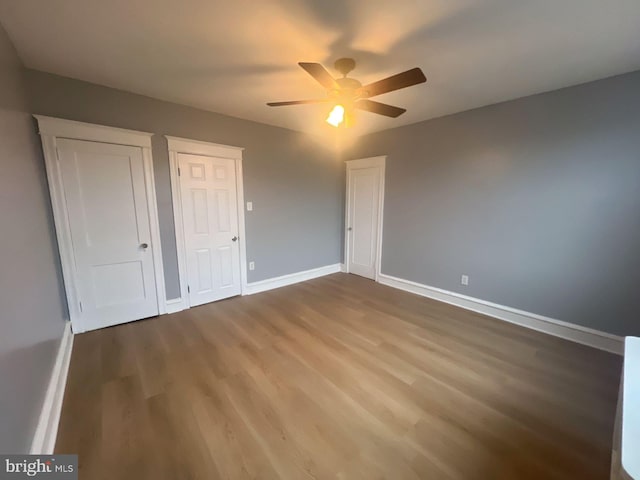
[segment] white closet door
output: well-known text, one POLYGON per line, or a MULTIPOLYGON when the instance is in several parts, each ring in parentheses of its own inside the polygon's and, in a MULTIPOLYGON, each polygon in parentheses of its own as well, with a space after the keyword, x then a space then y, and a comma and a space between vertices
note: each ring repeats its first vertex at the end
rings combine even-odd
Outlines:
POLYGON ((380 192, 380 167, 358 168, 350 170, 348 190, 349 200, 349 210, 348 214, 349 224, 347 230, 349 249, 348 268, 350 273, 356 274, 371 279, 375 279, 378 235, 378 227, 380 192))
POLYGON ((150 231, 149 211, 145 187, 142 148, 78 140, 58 139, 57 144, 59 164, 71 233, 82 325, 85 331, 157 315, 158 307, 150 231))
POLYGON ((180 186, 183 215, 183 226, 186 256, 189 300, 191 307, 241 294, 240 260, 238 236, 238 213, 235 163, 234 159, 229 159, 179 153, 178 158, 180 186))

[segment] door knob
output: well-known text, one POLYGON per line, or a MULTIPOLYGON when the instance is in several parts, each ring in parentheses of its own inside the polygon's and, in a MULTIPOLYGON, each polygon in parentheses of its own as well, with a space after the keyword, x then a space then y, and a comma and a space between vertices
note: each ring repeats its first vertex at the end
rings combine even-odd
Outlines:
POLYGON ((348 227, 347 231, 348 229, 348 231, 352 231, 352 227, 348 227))
POLYGON ((148 248, 148 244, 146 243, 141 243, 140 246, 142 249, 146 249, 148 248))
POLYGON ((238 239, 237 235, 236 237, 235 235, 231 240, 234 242, 236 242, 238 239))

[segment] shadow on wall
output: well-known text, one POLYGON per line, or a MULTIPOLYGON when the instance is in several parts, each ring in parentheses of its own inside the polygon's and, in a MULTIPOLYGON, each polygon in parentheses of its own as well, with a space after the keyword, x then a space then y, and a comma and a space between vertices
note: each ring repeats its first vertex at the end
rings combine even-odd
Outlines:
POLYGON ((57 338, 10 349, 0 348, 0 380, 3 384, 0 388, 0 410, 2 414, 2 422, 0 426, 0 451, 4 454, 28 453, 38 421, 45 391, 50 379, 53 366, 60 342, 57 338))
POLYGON ((391 17, 388 11, 378 13, 375 7, 370 8, 365 15, 353 5, 346 4, 338 9, 329 2, 308 2, 304 5, 309 9, 308 15, 320 25, 323 31, 342 32, 329 44, 329 53, 323 60, 327 67, 332 67, 335 60, 342 57, 353 57, 358 63, 358 72, 364 75, 378 74, 391 68, 390 58, 396 64, 406 64, 412 66, 416 58, 427 59, 434 57, 443 42, 460 41, 476 23, 478 16, 495 17, 500 11, 500 5, 496 2, 477 2, 462 6, 455 6, 451 4, 435 5, 433 3, 421 5, 411 2, 395 5, 391 17), (420 56, 415 53, 415 45, 420 45, 420 56), (423 49, 431 45, 431 51, 423 49))
POLYGON ((23 453, 29 450, 60 341, 68 317, 55 236, 41 148, 23 86, 24 82, 23 69, 13 47, 0 27, 0 161, 2 168, 0 179, 0 251, 2 255, 0 273, 0 413, 0 453, 23 453))

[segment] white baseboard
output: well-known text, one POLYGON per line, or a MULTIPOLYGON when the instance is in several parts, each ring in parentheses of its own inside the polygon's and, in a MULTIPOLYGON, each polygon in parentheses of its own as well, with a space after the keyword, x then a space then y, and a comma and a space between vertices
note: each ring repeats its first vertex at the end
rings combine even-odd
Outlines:
POLYGON ((340 265, 340 272, 345 273, 347 273, 347 268, 346 264, 342 263, 340 265))
POLYGON ((258 293, 273 289, 282 287, 309 280, 342 271, 340 263, 326 266, 290 274, 285 275, 247 284, 244 290, 244 295, 249 295, 258 293))
POLYGON ((186 303, 183 298, 176 298, 172 299, 169 299, 165 301, 166 309, 166 314, 176 313, 181 311, 187 308, 186 303))
POLYGON ((73 345, 74 336, 71 330, 71 323, 67 322, 56 358, 40 415, 38 424, 35 432, 30 451, 31 454, 52 454, 54 450, 68 373, 73 345))
POLYGON ((379 283, 412 293, 437 300, 535 330, 599 349, 622 355, 624 351, 624 338, 596 330, 528 312, 497 304, 437 288, 383 274, 379 274, 379 283))

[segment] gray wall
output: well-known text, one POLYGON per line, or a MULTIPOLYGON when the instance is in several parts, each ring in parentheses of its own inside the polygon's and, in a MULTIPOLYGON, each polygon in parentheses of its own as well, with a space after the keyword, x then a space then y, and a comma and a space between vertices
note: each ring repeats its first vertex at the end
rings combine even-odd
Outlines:
POLYGON ((179 297, 177 264, 166 140, 162 134, 245 147, 243 159, 245 200, 254 202, 254 212, 246 212, 247 260, 256 262, 256 270, 247 273, 250 282, 341 262, 341 228, 343 204, 341 198, 343 187, 342 166, 333 153, 305 134, 196 109, 46 73, 27 70, 27 85, 35 113, 105 125, 153 132, 153 152, 167 294, 169 298, 179 297))
POLYGON ((54 235, 49 199, 39 141, 28 107, 22 84, 23 70, 12 45, 0 25, 0 253, 0 379, 0 453, 24 453, 28 451, 35 430, 67 315, 54 235))
POLYGON ((387 154, 382 269, 383 273, 616 334, 640 334, 640 71, 591 83, 503 103, 362 137, 345 159, 387 154), (460 286, 461 274, 471 275, 469 287, 460 286))

